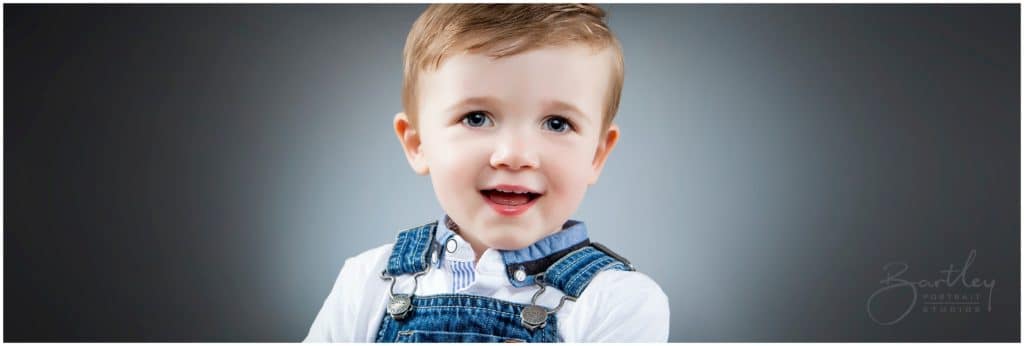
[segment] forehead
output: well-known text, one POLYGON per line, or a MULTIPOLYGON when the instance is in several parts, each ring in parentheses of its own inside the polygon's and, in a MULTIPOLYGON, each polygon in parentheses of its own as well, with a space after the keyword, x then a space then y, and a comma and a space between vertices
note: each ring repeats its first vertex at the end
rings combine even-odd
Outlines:
POLYGON ((528 112, 553 105, 567 105, 579 109, 585 116, 599 119, 604 108, 611 80, 613 55, 610 49, 595 50, 583 45, 540 48, 495 59, 484 54, 466 53, 449 57, 438 70, 422 74, 418 86, 421 91, 420 106, 424 113, 443 113, 467 100, 488 98, 499 102, 501 107, 510 111, 528 112))

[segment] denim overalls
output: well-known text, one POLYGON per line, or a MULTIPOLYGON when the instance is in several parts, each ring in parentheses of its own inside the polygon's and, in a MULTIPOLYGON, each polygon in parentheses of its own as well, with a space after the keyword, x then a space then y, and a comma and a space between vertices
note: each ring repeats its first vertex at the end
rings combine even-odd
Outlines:
POLYGON ((424 296, 414 296, 415 288, 409 293, 394 292, 395 278, 402 275, 412 275, 415 280, 428 272, 432 255, 436 256, 441 247, 435 239, 437 221, 399 233, 386 267, 381 274, 382 279, 391 281, 387 309, 378 331, 377 342, 561 342, 562 338, 557 331, 556 313, 567 301, 575 301, 593 278, 601 271, 612 269, 633 271, 633 266, 625 259, 597 243, 592 243, 587 239, 540 259, 507 265, 506 271, 513 285, 517 287, 536 285, 538 289, 529 304, 514 303, 482 296, 463 294, 443 294, 424 296), (565 293, 556 307, 536 306, 536 300, 548 285, 565 293))

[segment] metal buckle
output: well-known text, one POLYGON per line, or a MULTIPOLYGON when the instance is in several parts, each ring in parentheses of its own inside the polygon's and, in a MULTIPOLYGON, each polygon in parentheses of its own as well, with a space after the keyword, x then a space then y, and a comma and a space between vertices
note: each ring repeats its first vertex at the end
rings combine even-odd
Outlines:
POLYGON ((575 302, 575 298, 565 295, 562 296, 558 304, 555 308, 550 310, 541 306, 537 305, 537 300, 542 293, 547 289, 543 281, 544 273, 535 276, 535 282, 541 288, 535 292, 531 299, 530 305, 527 306, 521 311, 520 316, 522 325, 531 331, 540 328, 544 328, 546 325, 547 316, 558 312, 567 300, 575 302))
POLYGON ((418 279, 429 271, 432 266, 428 265, 426 270, 417 273, 413 276, 414 286, 410 294, 395 294, 394 289, 396 278, 388 274, 386 269, 380 273, 381 279, 391 281, 388 293, 389 299, 387 306, 387 312, 394 320, 402 320, 408 317, 414 307, 412 303, 412 299, 418 287, 418 279))

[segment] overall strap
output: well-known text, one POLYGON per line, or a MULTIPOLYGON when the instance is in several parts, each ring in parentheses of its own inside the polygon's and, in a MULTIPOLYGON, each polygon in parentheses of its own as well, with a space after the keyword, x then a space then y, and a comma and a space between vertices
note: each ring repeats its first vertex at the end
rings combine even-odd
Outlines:
POLYGON ((599 243, 590 243, 589 245, 576 250, 562 257, 548 268, 543 279, 545 284, 557 288, 572 298, 578 298, 586 287, 597 274, 605 270, 611 270, 636 271, 630 262, 599 243))
POLYGON ((429 258, 434 242, 434 235, 437 225, 436 221, 421 226, 410 228, 399 233, 389 258, 386 273, 392 276, 417 273, 427 270, 430 262, 429 258))

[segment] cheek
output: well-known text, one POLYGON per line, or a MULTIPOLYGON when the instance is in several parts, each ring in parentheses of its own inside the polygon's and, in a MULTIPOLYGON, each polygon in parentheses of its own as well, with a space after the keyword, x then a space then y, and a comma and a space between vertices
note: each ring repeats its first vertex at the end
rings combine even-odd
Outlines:
POLYGON ((461 145, 451 140, 441 139, 425 143, 425 152, 430 170, 430 175, 436 194, 444 204, 462 204, 477 196, 475 193, 478 180, 477 174, 481 172, 482 165, 487 165, 486 154, 480 150, 480 146, 461 145))
POLYGON ((569 149, 551 151, 550 167, 549 176, 551 179, 552 188, 559 194, 558 199, 567 202, 566 206, 574 205, 582 199, 587 187, 592 170, 592 156, 591 151, 584 149, 579 149, 580 145, 569 149))

